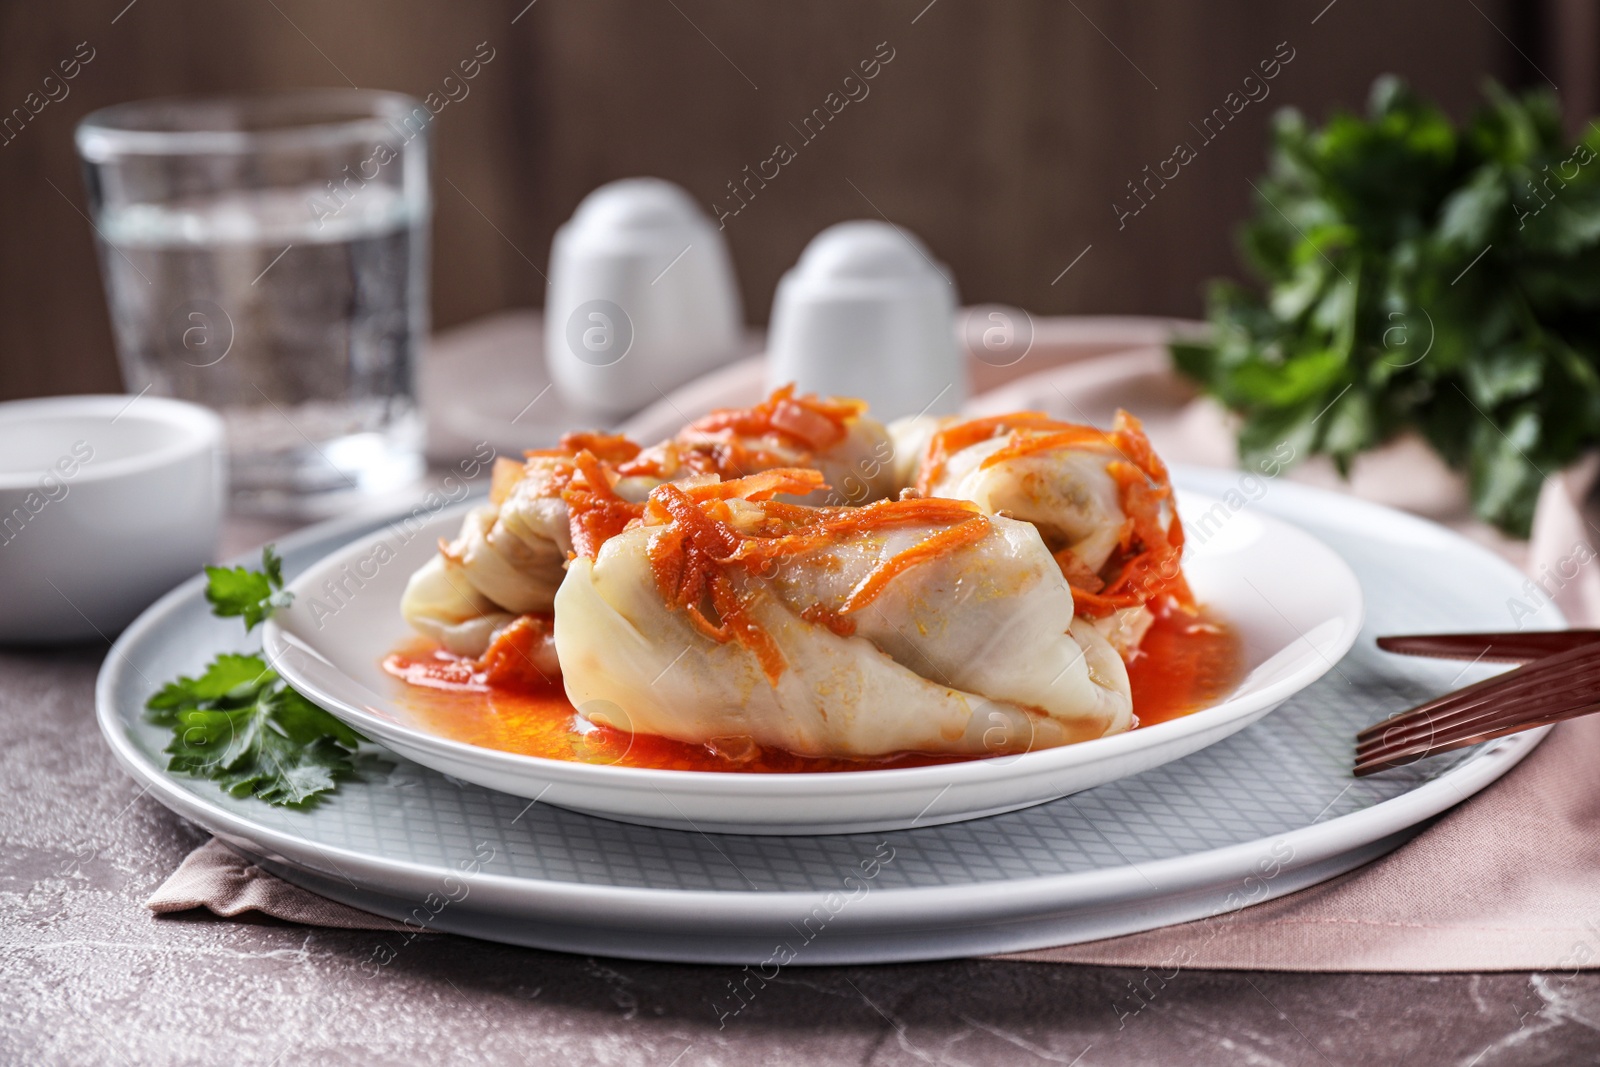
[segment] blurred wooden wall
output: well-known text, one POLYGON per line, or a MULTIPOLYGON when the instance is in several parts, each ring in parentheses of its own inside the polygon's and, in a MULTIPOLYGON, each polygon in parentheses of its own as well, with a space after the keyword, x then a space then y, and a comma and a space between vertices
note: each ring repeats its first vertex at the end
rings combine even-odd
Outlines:
POLYGON ((764 322, 777 279, 819 229, 842 219, 884 217, 914 229, 954 271, 964 300, 1009 302, 1039 313, 1198 313, 1203 279, 1238 270, 1230 233, 1248 209, 1271 108, 1291 103, 1319 115, 1334 105, 1359 106, 1374 75, 1395 70, 1457 114, 1469 109, 1484 76, 1520 82, 1571 77, 1593 96, 1593 41, 1580 49, 1558 28, 1574 17, 1595 33, 1589 1, 1553 0, 1537 18, 1515 0, 1208 0, 1068 0, 809 0, 784 4, 702 0, 213 0, 8 0, 0 5, 0 113, 18 105, 83 40, 96 57, 0 154, 0 398, 120 388, 72 143, 73 124, 91 108, 138 97, 348 84, 428 94, 484 41, 496 57, 437 121, 433 293, 435 325, 443 327, 504 307, 540 304, 551 233, 588 189, 613 178, 650 173, 682 183, 708 208, 784 141, 798 154, 727 226, 750 320, 764 322), (1262 103, 1249 105, 1143 212, 1120 228, 1111 204, 1192 129, 1283 42, 1294 52, 1262 103), (894 57, 813 142, 802 144, 794 128, 885 42, 894 57))

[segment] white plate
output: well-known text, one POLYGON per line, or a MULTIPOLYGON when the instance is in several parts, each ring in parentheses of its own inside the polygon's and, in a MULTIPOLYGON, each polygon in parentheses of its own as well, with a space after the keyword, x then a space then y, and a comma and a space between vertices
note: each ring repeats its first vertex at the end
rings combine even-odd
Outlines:
MULTIPOLYGON (((780 942, 795 946, 797 965, 925 960, 1089 941, 1230 912, 1341 874, 1399 845, 1430 819, 1494 782, 1534 748, 1548 730, 1530 731, 1357 781, 1349 776, 1354 732, 1374 721, 1496 669, 1383 654, 1372 645, 1376 634, 1505 629, 1507 599, 1522 597, 1523 575, 1491 553, 1438 526, 1370 504, 1279 482, 1248 507, 1309 529, 1351 564, 1367 595, 1368 627, 1338 668, 1238 734, 1181 760, 1053 802, 987 819, 873 835, 817 837, 710 835, 635 826, 561 810, 445 777, 404 759, 372 765, 312 810, 290 811, 227 795, 213 783, 165 772, 168 731, 144 722, 142 706, 164 679, 198 672, 216 653, 246 649, 237 620, 212 617, 198 578, 165 597, 126 631, 107 658, 95 690, 99 725, 118 760, 148 794, 291 881, 340 901, 419 926, 535 947, 637 958, 764 965, 780 942), (864 880, 861 864, 892 852, 874 878, 864 880)), ((280 544, 289 576, 377 527, 371 520, 320 525, 280 544)), ((1241 483, 1238 471, 1175 471, 1179 486, 1221 496, 1241 483)), ((387 941, 362 968, 381 967, 385 953, 404 950, 410 933, 387 941)), ((1541 629, 1564 625, 1548 605, 1527 623, 1541 629)))
POLYGON ((1255 721, 1327 672, 1347 652, 1362 624, 1360 584, 1345 562, 1318 540, 1279 519, 1233 510, 1218 500, 1180 491, 1179 511, 1197 532, 1219 522, 1210 536, 1196 539, 1185 569, 1198 599, 1228 621, 1241 637, 1247 675, 1228 699, 1192 715, 1113 736, 1024 754, 918 768, 830 773, 764 774, 662 770, 570 762, 504 752, 447 739, 423 728, 401 700, 403 685, 382 671, 380 661, 410 634, 397 609, 406 578, 434 552, 439 538, 455 534, 464 507, 443 511, 417 530, 393 526, 334 551, 289 584, 295 601, 266 625, 263 642, 268 661, 301 692, 360 731, 401 755, 468 782, 582 812, 658 827, 766 834, 856 833, 955 822, 1035 805, 1161 765, 1215 743, 1255 721))

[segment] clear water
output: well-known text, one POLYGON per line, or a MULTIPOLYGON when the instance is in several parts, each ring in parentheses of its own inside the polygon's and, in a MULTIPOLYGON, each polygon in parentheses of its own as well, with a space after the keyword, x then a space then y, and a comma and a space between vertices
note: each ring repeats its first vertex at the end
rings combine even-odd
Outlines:
POLYGON ((319 223, 309 205, 313 197, 332 207, 323 187, 255 191, 199 200, 108 209, 100 220, 101 250, 115 335, 128 388, 200 402, 220 411, 227 425, 235 503, 275 511, 311 494, 386 491, 412 482, 421 474, 421 433, 414 389, 419 348, 426 331, 426 215, 409 206, 397 190, 371 183, 319 223))

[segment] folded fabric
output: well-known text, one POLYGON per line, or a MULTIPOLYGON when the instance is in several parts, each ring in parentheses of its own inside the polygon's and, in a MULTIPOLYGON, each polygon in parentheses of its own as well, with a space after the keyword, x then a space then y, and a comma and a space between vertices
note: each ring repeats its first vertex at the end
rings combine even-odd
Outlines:
POLYGON ((235 917, 250 911, 306 925, 351 929, 396 930, 402 928, 396 922, 336 902, 277 878, 214 838, 190 854, 145 903, 157 915, 204 908, 221 917, 235 917))

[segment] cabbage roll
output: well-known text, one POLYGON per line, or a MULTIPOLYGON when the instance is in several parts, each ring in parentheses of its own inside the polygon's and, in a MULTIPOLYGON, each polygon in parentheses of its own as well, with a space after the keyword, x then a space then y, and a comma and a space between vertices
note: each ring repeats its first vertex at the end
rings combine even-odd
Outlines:
POLYGON ((952 500, 882 501, 862 507, 807 507, 773 498, 810 496, 823 482, 817 471, 774 471, 729 483, 660 486, 651 493, 640 522, 572 560, 556 598, 554 638, 568 697, 583 714, 603 724, 736 751, 752 742, 804 755, 867 758, 907 751, 983 755, 1048 747, 1123 731, 1133 724, 1128 676, 1120 656, 1090 624, 1074 619, 1072 593, 1035 527, 952 500))
POLYGON ((586 543, 591 549, 635 519, 648 492, 661 483, 735 479, 777 467, 810 466, 822 470, 825 482, 838 488, 813 491, 813 502, 863 503, 886 496, 893 489, 892 444, 884 426, 865 415, 865 403, 794 395, 793 386, 782 388, 752 408, 719 410, 689 425, 673 439, 646 450, 622 436, 588 433, 566 435, 558 448, 527 453, 525 461, 497 460, 490 503, 468 514, 456 539, 441 546, 441 557, 418 571, 402 599, 402 614, 415 629, 461 655, 481 656, 496 632, 519 614, 549 614, 569 557, 586 543))
POLYGON ((1120 411, 1110 432, 1026 412, 973 420, 909 421, 895 426, 896 441, 920 457, 915 469, 915 490, 920 494, 973 501, 986 515, 1002 514, 1034 524, 1072 589, 1077 616, 1092 621, 1125 655, 1137 648, 1155 615, 1176 608, 1192 608, 1193 600, 1181 571, 1183 531, 1173 505, 1170 478, 1135 418, 1120 411))
POLYGON ((491 600, 476 590, 460 571, 460 565, 441 554, 434 557, 412 574, 402 595, 401 612, 408 624, 419 633, 456 655, 475 657, 483 654, 499 630, 513 622, 516 616, 501 609, 491 600))
MULTIPOLYGON (((412 576, 402 597, 401 614, 414 629, 459 655, 482 656, 496 633, 520 615, 551 613, 568 555, 574 550, 569 497, 586 494, 590 474, 606 483, 608 496, 627 492, 641 500, 660 478, 617 475, 615 467, 639 456, 640 448, 623 437, 591 434, 565 436, 559 448, 528 453, 524 463, 501 459, 496 464, 489 503, 468 513, 455 540, 441 544, 440 553, 412 576)), ((606 521, 620 529, 616 516, 598 518, 592 514, 577 536, 594 536, 606 521)))

